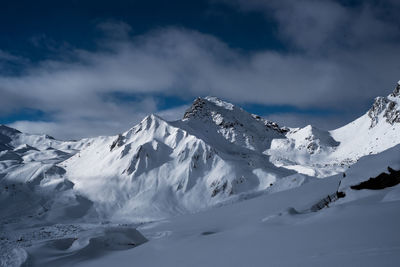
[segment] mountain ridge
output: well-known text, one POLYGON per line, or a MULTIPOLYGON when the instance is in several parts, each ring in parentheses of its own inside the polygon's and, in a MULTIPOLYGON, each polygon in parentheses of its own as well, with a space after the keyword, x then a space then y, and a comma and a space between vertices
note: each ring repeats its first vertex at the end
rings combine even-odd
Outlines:
POLYGON ((0 158, 2 162, 0 173, 3 181, 36 181, 39 186, 47 182, 58 183, 72 183, 68 190, 73 188, 73 193, 94 203, 92 209, 102 217, 123 220, 128 217, 138 216, 137 221, 143 221, 164 218, 175 214, 198 211, 224 202, 269 191, 284 190, 308 181, 310 176, 322 178, 343 172, 362 156, 378 153, 400 143, 400 123, 398 123, 400 96, 399 82, 393 92, 387 97, 378 97, 369 111, 359 118, 341 128, 331 131, 325 131, 309 125, 302 128, 287 128, 247 112, 241 108, 215 97, 197 98, 184 114, 181 120, 169 122, 154 114, 145 117, 142 121, 125 132, 118 135, 83 139, 78 141, 60 141, 46 135, 27 135, 4 125, 0 127, 1 146, 0 158), (23 173, 24 179, 16 178, 23 173))

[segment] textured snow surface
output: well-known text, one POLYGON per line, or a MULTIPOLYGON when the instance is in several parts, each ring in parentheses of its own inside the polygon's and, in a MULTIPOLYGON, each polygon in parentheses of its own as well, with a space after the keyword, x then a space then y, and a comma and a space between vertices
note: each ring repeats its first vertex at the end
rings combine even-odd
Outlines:
POLYGON ((378 190, 353 191, 350 187, 386 171, 388 167, 400 170, 400 85, 387 97, 378 97, 367 113, 349 124, 330 132, 310 126, 294 129, 282 127, 215 97, 197 98, 180 121, 168 122, 152 114, 127 131, 118 135, 92 138, 75 141, 60 141, 46 135, 28 135, 6 126, 0 126, 0 266, 18 266, 24 263, 33 266, 68 266, 80 264, 93 266, 130 265, 134 262, 139 266, 258 266, 262 265, 283 266, 395 266, 400 254, 398 209, 400 198, 399 186, 378 190), (347 195, 328 204, 326 208, 311 213, 313 206, 336 194, 337 190, 347 195))
POLYGON ((352 190, 346 187, 386 170, 388 165, 400 169, 400 145, 379 155, 365 157, 349 169, 345 178, 340 175, 318 180, 314 179, 296 188, 272 194, 268 194, 249 200, 195 214, 176 217, 154 223, 145 224, 138 228, 150 241, 135 249, 117 252, 95 260, 81 263, 77 266, 109 266, 115 262, 120 266, 131 266, 133 262, 139 266, 355 266, 397 266, 400 259, 400 233, 398 229, 400 218, 398 211, 400 207, 400 193, 399 186, 378 190, 352 190), (340 190, 346 191, 346 197, 338 200, 318 212, 310 212, 310 207, 338 189, 341 180, 340 190))

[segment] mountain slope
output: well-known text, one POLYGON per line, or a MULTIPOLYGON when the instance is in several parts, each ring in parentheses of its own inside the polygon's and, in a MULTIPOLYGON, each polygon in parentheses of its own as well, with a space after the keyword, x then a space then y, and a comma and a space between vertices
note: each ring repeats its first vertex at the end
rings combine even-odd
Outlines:
POLYGON ((271 161, 277 166, 281 166, 291 169, 297 170, 298 172, 314 176, 325 177, 345 170, 363 156, 382 152, 400 143, 400 81, 392 93, 386 97, 377 97, 370 110, 362 116, 350 123, 338 129, 329 132, 321 130, 311 126, 307 126, 301 129, 292 129, 286 134, 286 138, 273 140, 271 147, 267 152, 271 157, 271 161))
POLYGON ((23 182, 41 185, 62 183, 70 184, 69 189, 92 202, 97 215, 106 220, 146 221, 168 217, 172 215, 196 211, 239 198, 260 193, 272 187, 269 191, 277 191, 297 186, 307 180, 307 176, 325 177, 344 171, 362 156, 380 152, 400 143, 399 112, 399 84, 392 94, 385 98, 378 97, 370 111, 355 121, 339 129, 329 132, 310 126, 295 129, 281 128, 276 124, 249 113, 234 105, 213 97, 197 98, 185 113, 182 120, 168 122, 157 116, 150 115, 137 125, 119 136, 100 137, 73 142, 58 141, 48 136, 28 135, 4 126, 0 127, 0 173, 8 183, 23 182))
POLYGON ((116 220, 133 220, 142 221, 158 219, 180 213, 197 211, 218 204, 236 195, 262 191, 274 184, 278 179, 295 174, 296 172, 276 167, 270 163, 269 157, 261 152, 274 137, 283 136, 282 131, 276 124, 269 123, 229 104, 213 98, 196 99, 191 108, 186 112, 183 121, 167 122, 155 115, 148 116, 140 123, 123 134, 113 137, 97 138, 87 147, 61 164, 67 171, 65 176, 75 184, 75 189, 95 202, 101 216, 110 216, 116 220))
POLYGON ((365 114, 356 120, 336 130, 331 131, 332 136, 342 144, 336 153, 336 156, 341 155, 347 155, 355 158, 370 154, 375 154, 394 146, 400 142, 400 80, 393 92, 388 97, 377 97, 370 110, 365 114))

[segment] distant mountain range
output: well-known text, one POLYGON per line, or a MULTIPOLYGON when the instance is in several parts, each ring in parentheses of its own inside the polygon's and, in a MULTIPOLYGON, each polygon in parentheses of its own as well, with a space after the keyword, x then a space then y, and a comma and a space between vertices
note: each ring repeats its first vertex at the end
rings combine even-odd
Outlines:
POLYGON ((3 214, 11 215, 26 212, 17 207, 23 203, 35 217, 37 213, 54 219, 86 216, 121 221, 149 221, 183 213, 198 211, 219 204, 266 192, 275 192, 298 186, 311 177, 322 178, 343 172, 365 155, 376 154, 400 143, 400 82, 388 97, 377 97, 371 109, 358 119, 336 130, 325 131, 309 125, 303 128, 287 128, 245 111, 239 107, 214 97, 197 98, 185 113, 182 120, 168 122, 155 115, 146 116, 138 125, 119 135, 84 139, 77 141, 60 141, 46 135, 35 135, 25 134, 6 126, 0 126, 0 183, 8 188, 7 194, 1 194, 0 201, 3 214))

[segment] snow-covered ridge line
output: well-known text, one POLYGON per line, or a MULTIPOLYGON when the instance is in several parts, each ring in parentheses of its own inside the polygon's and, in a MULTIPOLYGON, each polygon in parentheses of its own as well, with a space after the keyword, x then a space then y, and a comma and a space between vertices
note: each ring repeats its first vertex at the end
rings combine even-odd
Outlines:
POLYGON ((138 221, 154 220, 176 214, 201 210, 236 198, 242 194, 253 194, 267 190, 284 190, 307 180, 302 175, 324 177, 343 172, 362 156, 378 153, 400 143, 400 130, 398 120, 400 83, 388 98, 379 98, 370 111, 350 124, 330 132, 318 129, 310 125, 300 129, 289 129, 245 111, 241 108, 214 97, 197 98, 185 113, 182 120, 168 122, 155 115, 149 115, 138 124, 127 131, 116 136, 100 137, 75 141, 59 141, 47 136, 28 135, 4 126, 1 129, 1 173, 7 181, 16 180, 20 181, 23 173, 25 182, 46 176, 49 181, 69 181, 73 183, 73 191, 93 202, 95 211, 102 217, 123 220, 134 217, 138 221), (370 114, 375 113, 372 128, 370 114), (59 169, 55 174, 47 170, 59 169), (288 179, 294 175, 299 178, 288 179))
POLYGON ((343 172, 349 166, 353 164, 362 156, 379 153, 388 149, 400 143, 400 85, 398 82, 393 92, 386 97, 377 97, 370 110, 366 112, 363 116, 344 126, 332 131, 326 131, 318 129, 310 125, 300 129, 291 129, 286 135, 287 138, 273 140, 271 147, 267 152, 271 156, 271 160, 275 165, 296 170, 302 173, 314 176, 323 177, 329 176, 339 172, 343 172))

